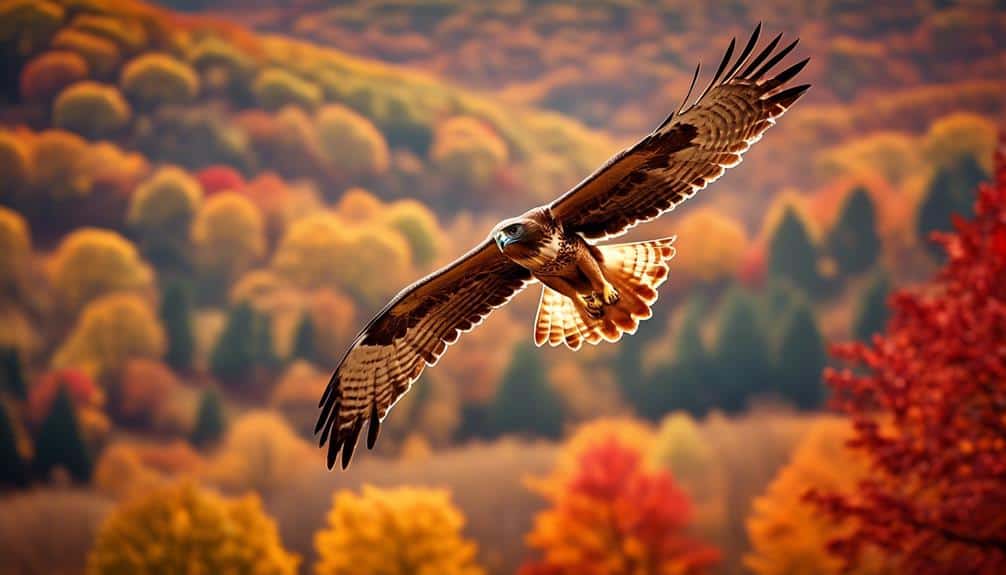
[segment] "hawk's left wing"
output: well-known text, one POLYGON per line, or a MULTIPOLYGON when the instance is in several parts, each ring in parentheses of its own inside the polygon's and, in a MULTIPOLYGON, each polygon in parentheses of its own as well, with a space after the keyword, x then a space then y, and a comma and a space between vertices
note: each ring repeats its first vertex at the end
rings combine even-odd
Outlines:
POLYGON ((809 59, 802 60, 773 77, 765 77, 796 45, 797 40, 776 52, 781 35, 772 41, 749 62, 760 32, 759 25, 736 61, 730 64, 736 42, 732 41, 711 83, 690 107, 685 108, 691 89, 677 112, 671 114, 657 129, 635 145, 617 155, 570 191, 549 205, 553 216, 567 230, 594 239, 620 235, 637 223, 650 220, 671 209, 720 176, 726 169, 739 163, 742 155, 810 86, 805 84, 785 89, 785 84, 800 72, 809 59))
POLYGON ((331 469, 340 452, 342 467, 348 466, 364 423, 368 424, 367 448, 372 448, 377 438, 380 423, 394 403, 405 393, 427 365, 433 365, 449 345, 455 342, 461 334, 479 324, 494 309, 504 304, 532 280, 530 272, 504 256, 490 238, 451 264, 402 290, 360 333, 336 369, 319 403, 321 411, 314 433, 321 433, 320 445, 329 444, 327 462, 331 469))

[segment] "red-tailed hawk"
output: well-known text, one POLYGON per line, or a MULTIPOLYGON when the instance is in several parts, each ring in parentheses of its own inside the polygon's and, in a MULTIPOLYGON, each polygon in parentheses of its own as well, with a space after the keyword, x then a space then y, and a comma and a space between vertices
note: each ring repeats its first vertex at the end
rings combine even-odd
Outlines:
POLYGON ((639 222, 651 220, 687 199, 741 161, 741 156, 810 86, 785 87, 807 64, 807 58, 770 77, 769 72, 796 47, 797 40, 778 50, 781 34, 755 54, 760 24, 735 61, 732 57, 736 43, 732 40, 709 86, 688 106, 699 67, 681 107, 638 143, 621 152, 559 199, 498 224, 485 241, 451 264, 402 290, 359 334, 336 369, 320 402, 321 411, 316 427, 322 448, 328 442, 327 467, 332 468, 340 454, 343 468, 348 466, 364 424, 368 424, 367 447, 374 447, 382 419, 428 365, 433 366, 447 347, 536 279, 544 285, 534 331, 535 343, 579 348, 583 342, 617 341, 623 333, 633 333, 640 320, 647 318, 674 253, 673 238, 619 245, 596 245, 590 241, 618 236, 639 222))

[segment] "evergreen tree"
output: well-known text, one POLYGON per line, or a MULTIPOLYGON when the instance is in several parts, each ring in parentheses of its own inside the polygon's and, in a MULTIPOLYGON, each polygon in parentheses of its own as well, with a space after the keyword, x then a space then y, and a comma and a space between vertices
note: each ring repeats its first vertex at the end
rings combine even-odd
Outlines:
POLYGON ((276 367, 280 363, 276 353, 272 333, 271 319, 266 315, 258 313, 254 313, 253 344, 253 362, 258 365, 270 368, 276 367))
POLYGON ((302 316, 295 333, 293 346, 291 354, 291 359, 302 359, 311 362, 317 361, 317 355, 315 345, 315 332, 313 319, 309 313, 305 312, 302 316))
POLYGON ((219 392, 213 388, 207 388, 201 396, 195 423, 189 439, 194 445, 201 446, 213 443, 223 435, 225 428, 225 419, 222 402, 219 392))
POLYGON ((713 358, 716 371, 718 406, 727 411, 738 411, 744 408, 750 396, 768 392, 772 389, 772 370, 769 347, 766 335, 760 324, 753 298, 735 288, 726 295, 718 318, 717 338, 713 358))
POLYGON ((11 417, 5 405, 0 401, 0 486, 6 486, 21 487, 26 485, 27 481, 25 463, 18 449, 18 440, 11 417))
POLYGON ((789 315, 785 323, 779 347, 779 359, 776 371, 777 390, 780 395, 802 409, 811 409, 819 407, 823 397, 822 372, 826 364, 825 345, 811 307, 805 303, 800 303, 789 315))
POLYGON ((877 230, 875 206, 866 189, 860 186, 854 189, 844 203, 837 222, 829 235, 827 244, 829 252, 836 262, 840 271, 845 274, 859 274, 869 269, 875 262, 881 247, 880 239, 877 230))
POLYGON ((640 414, 652 420, 659 420, 670 411, 683 410, 697 416, 705 415, 716 403, 715 390, 709 386, 711 364, 701 334, 701 326, 705 311, 705 305, 699 298, 695 298, 685 310, 683 321, 675 337, 673 361, 656 369, 648 387, 650 394, 649 401, 639 407, 640 414))
POLYGON ((793 208, 787 207, 779 224, 770 239, 768 268, 770 277, 778 279, 789 280, 795 286, 803 290, 809 295, 814 295, 821 286, 821 281, 817 268, 817 256, 815 247, 804 223, 793 208))
POLYGON ((858 341, 869 342, 873 334, 883 332, 885 328, 889 313, 887 299, 890 289, 890 285, 886 274, 877 273, 863 292, 853 323, 853 335, 858 341))
POLYGON ((528 345, 519 345, 515 351, 489 412, 489 427, 496 436, 511 433, 517 433, 557 438, 561 435, 563 414, 560 400, 547 382, 545 369, 540 360, 540 353, 535 347, 528 345))
POLYGON ((226 325, 212 352, 210 362, 210 368, 213 374, 222 379, 234 381, 248 374, 256 359, 255 355, 257 350, 262 344, 260 337, 256 335, 256 314, 249 304, 242 302, 231 309, 226 325))
POLYGON ((65 386, 61 386, 49 412, 40 426, 35 445, 36 449, 34 464, 36 471, 43 476, 49 473, 53 468, 64 467, 75 481, 83 483, 90 479, 93 468, 93 461, 83 438, 73 403, 68 390, 65 386))
POLYGON ((190 290, 187 284, 179 280, 168 282, 165 288, 160 309, 161 320, 167 337, 168 347, 165 357, 166 363, 176 370, 186 370, 192 366, 195 345, 192 321, 192 307, 190 290))
MULTIPOLYGON (((939 168, 929 182, 918 216, 918 237, 928 240, 933 231, 952 231, 952 213, 965 217, 972 213, 978 185, 989 178, 973 155, 965 155, 955 163, 939 168)), ((926 241, 933 253, 942 255, 943 251, 942 246, 926 241)))
POLYGON ((8 393, 16 399, 23 400, 27 398, 27 391, 26 380, 20 355, 15 347, 6 348, 0 349, 0 391, 8 393))

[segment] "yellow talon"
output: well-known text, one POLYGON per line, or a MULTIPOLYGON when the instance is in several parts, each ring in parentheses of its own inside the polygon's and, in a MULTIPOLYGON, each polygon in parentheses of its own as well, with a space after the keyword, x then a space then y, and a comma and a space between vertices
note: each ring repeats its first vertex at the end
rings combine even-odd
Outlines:
POLYGON ((619 300, 620 296, 617 290, 610 284, 605 283, 603 290, 602 298, 605 305, 610 305, 615 303, 619 300))

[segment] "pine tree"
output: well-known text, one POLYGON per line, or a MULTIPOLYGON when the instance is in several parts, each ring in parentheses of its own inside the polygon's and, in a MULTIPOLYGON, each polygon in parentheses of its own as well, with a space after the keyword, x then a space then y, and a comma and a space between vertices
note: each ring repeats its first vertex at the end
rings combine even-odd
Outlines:
POLYGON ((190 436, 190 440, 194 445, 201 446, 213 443, 223 435, 226 425, 222 402, 219 392, 213 388, 207 388, 201 396, 195 424, 190 436))
POLYGON ((809 295, 814 295, 821 286, 821 279, 818 273, 816 249, 805 225, 795 210, 790 207, 786 209, 778 226, 770 239, 768 268, 770 277, 792 281, 793 285, 803 290, 809 295))
POLYGON ((291 354, 291 359, 302 359, 311 362, 317 362, 317 355, 315 345, 315 334, 314 323, 310 314, 305 312, 302 316, 295 333, 293 346, 291 354))
POLYGON ((812 310, 805 302, 797 305, 786 320, 779 347, 779 359, 776 370, 777 392, 801 409, 811 409, 819 407, 823 397, 822 372, 826 364, 825 345, 812 310))
POLYGON ((279 365, 279 359, 276 353, 272 333, 271 321, 269 317, 263 314, 255 313, 253 323, 253 334, 254 338, 253 345, 253 361, 255 364, 269 368, 273 368, 279 365))
POLYGON ((760 324, 753 300, 750 296, 735 288, 725 296, 718 319, 717 338, 713 358, 717 373, 717 393, 720 407, 728 411, 738 411, 744 408, 748 398, 753 395, 769 392, 772 387, 772 374, 769 347, 765 333, 760 324))
POLYGON ((854 189, 844 203, 837 222, 828 237, 828 250, 838 265, 840 271, 845 274, 859 274, 869 269, 876 261, 881 245, 877 230, 875 206, 866 189, 860 186, 854 189))
MULTIPOLYGON (((956 162, 938 169, 930 181, 920 208, 918 219, 918 237, 927 240, 933 231, 952 231, 952 214, 966 216, 972 213, 976 190, 979 184, 989 178, 978 162, 972 155, 964 155, 956 162)), ((942 249, 928 240, 926 244, 930 247, 934 254, 942 254, 942 249)))
POLYGON ((256 336, 256 323, 255 313, 249 304, 242 302, 231 309, 226 325, 215 346, 211 355, 210 368, 213 374, 225 380, 235 380, 247 374, 255 361, 256 347, 262 345, 256 336))
POLYGON ((16 399, 23 400, 27 398, 27 389, 22 361, 17 349, 13 347, 0 349, 0 391, 8 393, 16 399))
POLYGON ((186 370, 192 366, 195 343, 194 339, 192 321, 192 306, 190 292, 188 285, 182 281, 176 280, 168 283, 165 288, 160 309, 161 322, 164 327, 168 343, 168 348, 165 358, 166 363, 176 370, 186 370))
POLYGON ((8 410, 4 404, 0 401, 0 486, 23 487, 27 482, 25 465, 18 448, 18 439, 8 410))
POLYGON ((489 411, 489 426, 494 434, 521 433, 556 438, 561 434, 563 414, 560 400, 547 382, 545 368, 541 363, 539 351, 531 345, 519 345, 514 353, 510 365, 505 374, 495 399, 489 411))
POLYGON ((890 288, 890 284, 886 274, 877 273, 863 292, 853 323, 853 335, 855 339, 865 342, 869 342, 873 334, 884 331, 889 314, 889 309, 887 305, 887 299, 890 288))
POLYGON ((83 483, 90 479, 93 468, 93 462, 87 446, 84 441, 72 400, 66 387, 62 386, 39 430, 36 440, 36 451, 34 465, 37 472, 44 476, 56 467, 64 467, 75 481, 83 483))
POLYGON ((683 410, 697 416, 705 415, 716 403, 715 391, 709 387, 710 371, 710 360, 701 336, 701 324, 706 312, 704 302, 699 298, 695 298, 686 308, 682 322, 675 337, 673 360, 657 369, 647 387, 650 392, 647 402, 639 407, 640 414, 652 420, 658 420, 671 411, 683 410))

